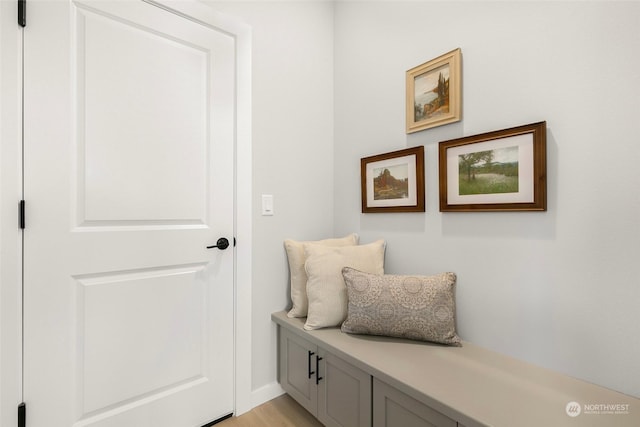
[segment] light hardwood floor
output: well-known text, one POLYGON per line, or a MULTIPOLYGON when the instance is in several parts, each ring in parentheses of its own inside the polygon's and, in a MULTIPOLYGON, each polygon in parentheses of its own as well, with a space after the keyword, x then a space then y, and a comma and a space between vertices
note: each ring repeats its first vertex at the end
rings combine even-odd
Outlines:
POLYGON ((289 396, 285 394, 265 403, 238 417, 233 417, 216 424, 215 427, 324 427, 321 423, 289 396))

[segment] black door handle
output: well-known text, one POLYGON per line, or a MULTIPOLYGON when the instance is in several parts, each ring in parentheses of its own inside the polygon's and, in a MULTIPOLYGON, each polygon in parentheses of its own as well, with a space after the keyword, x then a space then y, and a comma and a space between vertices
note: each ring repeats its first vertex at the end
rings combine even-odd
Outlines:
POLYGON ((227 238, 222 237, 217 240, 216 245, 205 247, 208 249, 217 248, 220 250, 224 250, 228 248, 229 246, 229 242, 227 238))
POLYGON ((315 353, 311 351, 308 351, 308 377, 309 379, 313 377, 311 376, 316 373, 313 371, 311 369, 311 358, 315 353))
POLYGON ((324 359, 316 354, 316 362, 315 381, 316 385, 318 385, 321 379, 322 381, 323 377, 319 376, 319 362, 324 359))

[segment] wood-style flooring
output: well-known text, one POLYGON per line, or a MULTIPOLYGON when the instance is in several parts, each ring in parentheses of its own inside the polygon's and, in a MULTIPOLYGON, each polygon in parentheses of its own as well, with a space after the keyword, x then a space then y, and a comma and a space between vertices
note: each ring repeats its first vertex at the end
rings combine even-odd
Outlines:
POLYGON ((255 408, 249 412, 237 417, 232 417, 217 424, 213 427, 324 427, 321 423, 288 395, 284 394, 255 408))

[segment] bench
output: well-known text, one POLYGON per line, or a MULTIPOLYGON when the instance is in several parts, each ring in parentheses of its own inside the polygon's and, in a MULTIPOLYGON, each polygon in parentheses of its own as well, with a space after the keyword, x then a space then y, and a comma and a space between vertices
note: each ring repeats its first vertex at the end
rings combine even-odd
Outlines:
POLYGON ((327 426, 358 427, 403 427, 426 426, 473 427, 483 426, 510 427, 603 426, 640 427, 640 399, 636 398, 482 348, 464 340, 460 348, 402 339, 342 333, 338 327, 307 331, 303 329, 305 318, 288 318, 285 311, 272 314, 272 319, 278 326, 278 381, 285 391, 327 426))

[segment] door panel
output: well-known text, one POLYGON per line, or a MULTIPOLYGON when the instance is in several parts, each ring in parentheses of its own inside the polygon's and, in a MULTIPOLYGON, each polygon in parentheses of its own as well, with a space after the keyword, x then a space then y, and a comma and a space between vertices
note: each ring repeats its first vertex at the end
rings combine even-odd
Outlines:
POLYGON ((197 427, 233 411, 233 250, 205 249, 221 236, 233 239, 234 113, 234 41, 227 34, 143 2, 43 2, 30 2, 29 27, 25 29, 25 80, 24 182, 28 211, 24 258, 24 395, 29 407, 29 425, 51 427, 197 427))
POLYGON ((84 416, 109 407, 175 388, 204 378, 203 366, 205 345, 203 338, 206 327, 204 323, 207 301, 204 281, 198 279, 205 266, 201 264, 189 267, 156 269, 76 278, 78 297, 78 335, 85 337, 76 369, 83 391, 80 397, 84 416), (149 295, 154 295, 153 304, 149 304, 149 295))
POLYGON ((323 349, 319 349, 319 353, 322 359, 320 371, 322 378, 318 385, 318 418, 326 427, 371 427, 371 399, 372 379, 371 375, 333 355, 323 349))
POLYGON ((313 415, 317 416, 317 387, 315 382, 317 347, 310 342, 282 328, 279 328, 279 361, 280 365, 279 376, 279 382, 283 389, 288 393, 302 406, 313 415))
POLYGON ((161 221, 204 224, 208 187, 207 137, 208 83, 211 79, 208 66, 208 51, 201 46, 189 45, 186 41, 176 40, 111 16, 107 16, 79 8, 76 21, 77 120, 83 131, 78 133, 78 151, 84 154, 79 160, 78 205, 85 210, 79 221, 106 222, 141 221, 145 224, 161 221))
POLYGON ((412 427, 456 427, 457 423, 452 419, 389 385, 379 380, 374 378, 373 383, 373 427, 391 427, 395 426, 412 427))

